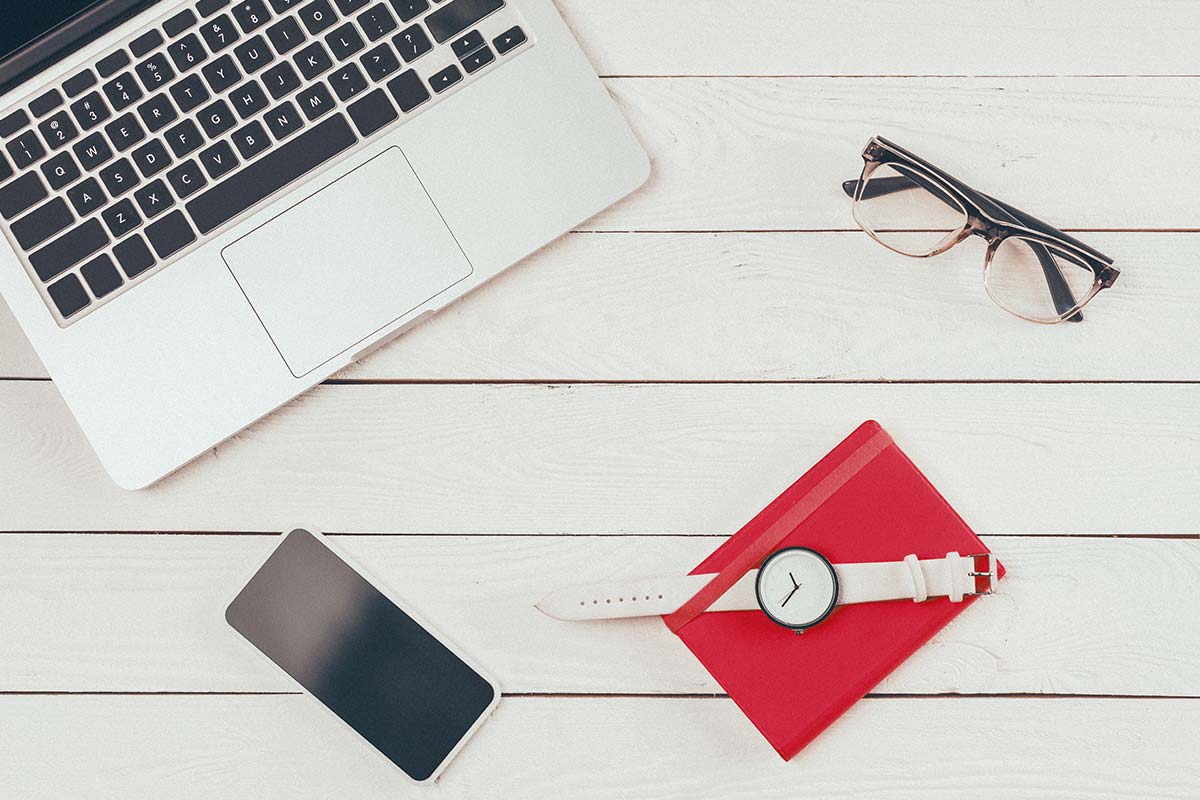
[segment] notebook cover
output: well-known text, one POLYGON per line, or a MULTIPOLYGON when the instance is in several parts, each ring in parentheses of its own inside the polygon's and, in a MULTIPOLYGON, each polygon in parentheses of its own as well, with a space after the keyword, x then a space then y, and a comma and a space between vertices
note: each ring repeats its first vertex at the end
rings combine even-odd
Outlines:
MULTIPOLYGON (((701 613, 711 600, 701 594, 665 620, 784 759, 790 759, 973 601, 953 603, 944 597, 917 604, 909 600, 840 606, 825 621, 799 635, 774 624, 760 610, 701 613)), ((964 555, 988 552, 985 546, 876 421, 869 421, 861 426, 693 570, 692 574, 721 573, 717 579, 731 583, 781 547, 804 546, 816 549, 835 563, 901 560, 910 553, 931 559, 955 550, 964 555)))

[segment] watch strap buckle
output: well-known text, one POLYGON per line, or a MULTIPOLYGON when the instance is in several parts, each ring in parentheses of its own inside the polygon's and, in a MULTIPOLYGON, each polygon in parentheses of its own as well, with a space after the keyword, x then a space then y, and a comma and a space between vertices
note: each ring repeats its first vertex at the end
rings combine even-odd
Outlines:
POLYGON ((972 561, 972 570, 968 574, 975 582, 975 590, 963 594, 973 597, 995 594, 995 585, 998 579, 997 563, 993 553, 981 553, 979 554, 969 554, 964 557, 972 561), (981 569, 980 560, 983 559, 985 568, 981 569))

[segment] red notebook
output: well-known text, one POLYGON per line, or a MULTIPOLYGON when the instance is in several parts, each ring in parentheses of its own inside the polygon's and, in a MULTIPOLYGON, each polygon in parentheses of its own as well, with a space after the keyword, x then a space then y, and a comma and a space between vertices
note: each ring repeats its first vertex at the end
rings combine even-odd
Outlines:
POLYGON ((975 601, 973 597, 956 604, 943 597, 916 604, 910 600, 839 606, 828 619, 800 635, 774 624, 761 611, 703 613, 713 600, 749 570, 757 568, 767 555, 785 546, 806 546, 817 550, 836 563, 900 560, 912 552, 922 559, 940 557, 953 550, 963 555, 988 552, 985 546, 877 422, 862 425, 693 570, 693 574, 718 573, 704 590, 665 620, 784 759, 790 759, 938 631, 975 601))

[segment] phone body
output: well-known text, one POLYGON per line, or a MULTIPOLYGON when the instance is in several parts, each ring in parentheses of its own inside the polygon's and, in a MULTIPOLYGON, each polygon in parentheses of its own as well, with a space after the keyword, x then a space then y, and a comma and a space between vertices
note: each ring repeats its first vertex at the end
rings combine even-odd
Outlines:
POLYGON ((240 634, 343 723, 371 745, 415 783, 433 782, 500 701, 497 683, 411 610, 373 585, 321 535, 299 527, 288 532, 228 606, 225 620, 240 634))

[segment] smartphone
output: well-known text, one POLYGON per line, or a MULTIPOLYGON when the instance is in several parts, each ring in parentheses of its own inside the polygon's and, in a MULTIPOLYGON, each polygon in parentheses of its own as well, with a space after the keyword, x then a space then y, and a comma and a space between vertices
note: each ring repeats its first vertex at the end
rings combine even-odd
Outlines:
POLYGON ((289 532, 227 608, 226 619, 233 628, 415 782, 433 781, 494 708, 501 697, 496 683, 420 619, 367 581, 319 535, 297 528, 289 532))

